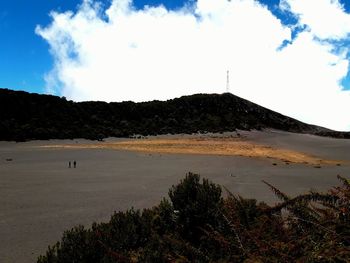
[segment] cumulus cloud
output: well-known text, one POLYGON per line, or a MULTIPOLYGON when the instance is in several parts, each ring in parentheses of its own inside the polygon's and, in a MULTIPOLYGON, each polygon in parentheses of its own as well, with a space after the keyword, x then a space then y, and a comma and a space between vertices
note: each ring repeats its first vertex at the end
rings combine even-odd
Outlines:
POLYGON ((338 40, 347 37, 350 32, 350 15, 346 13, 343 7, 338 0, 307 0, 309 1, 301 0, 281 0, 281 6, 298 16, 300 24, 307 25, 311 33, 318 37, 322 39, 331 39, 338 40))
POLYGON ((226 71, 230 70, 230 88, 232 93, 274 110, 306 122, 341 130, 350 130, 350 92, 342 90, 341 82, 348 72, 348 49, 343 46, 340 50, 333 41, 340 41, 347 38, 350 30, 349 18, 338 1, 330 0, 305 1, 301 0, 281 0, 281 9, 294 14, 298 19, 298 25, 286 26, 265 6, 254 0, 200 0, 191 3, 178 10, 168 10, 162 6, 145 8, 141 10, 134 8, 131 0, 114 0, 106 10, 93 0, 84 0, 77 12, 51 13, 52 23, 45 27, 38 26, 35 31, 50 44, 56 66, 45 76, 48 91, 79 101, 90 100, 121 101, 125 100, 144 101, 157 99, 162 100, 197 93, 223 93, 226 88, 226 71), (305 29, 292 39, 293 28, 305 24, 305 29), (325 14, 323 9, 318 9, 319 5, 325 8, 331 8, 331 14, 325 14))

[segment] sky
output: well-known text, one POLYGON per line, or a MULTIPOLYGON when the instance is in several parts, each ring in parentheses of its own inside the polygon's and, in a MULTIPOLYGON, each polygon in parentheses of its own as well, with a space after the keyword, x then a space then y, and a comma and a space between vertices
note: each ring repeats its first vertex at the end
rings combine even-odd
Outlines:
POLYGON ((153 1, 141 0, 0 0, 0 87, 17 90, 62 96, 75 101, 95 100, 110 101, 133 101, 164 100, 197 93, 226 93, 228 70, 229 74, 229 92, 273 110, 305 122, 337 130, 350 131, 350 0, 222 0, 157 0, 153 1))

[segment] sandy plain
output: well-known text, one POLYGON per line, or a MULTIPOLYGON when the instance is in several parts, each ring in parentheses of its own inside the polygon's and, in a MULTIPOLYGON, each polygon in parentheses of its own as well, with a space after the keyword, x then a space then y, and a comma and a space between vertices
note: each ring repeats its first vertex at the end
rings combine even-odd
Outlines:
POLYGON ((273 204, 278 201, 261 180, 267 181, 290 195, 300 194, 312 189, 323 191, 338 184, 336 174, 350 178, 350 140, 336 139, 270 130, 268 131, 240 131, 240 137, 236 133, 189 135, 169 135, 150 137, 139 139, 108 139, 103 142, 95 142, 84 140, 65 140, 33 141, 24 143, 0 142, 0 262, 35 262, 38 255, 44 253, 48 245, 53 244, 60 239, 63 231, 79 224, 90 226, 93 221, 99 222, 108 220, 113 211, 149 207, 158 204, 162 197, 166 197, 169 188, 180 181, 190 170, 228 188, 233 193, 273 204), (68 168, 68 161, 77 160, 77 168, 68 168))

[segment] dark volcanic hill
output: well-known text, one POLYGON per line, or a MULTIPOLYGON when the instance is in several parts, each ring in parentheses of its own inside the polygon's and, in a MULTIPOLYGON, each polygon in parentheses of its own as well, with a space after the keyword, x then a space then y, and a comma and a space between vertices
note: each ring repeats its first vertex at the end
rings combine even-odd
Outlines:
POLYGON ((166 101, 155 101, 138 103, 130 102, 113 103, 99 102, 73 102, 56 96, 33 94, 25 92, 0 89, 0 140, 12 140, 19 141, 37 139, 59 139, 76 138, 99 139, 107 137, 126 137, 134 134, 149 135, 173 133, 218 132, 226 131, 272 128, 292 132, 316 134, 329 136, 350 138, 350 133, 335 132, 321 127, 306 124, 262 107, 258 105, 228 93, 220 95, 216 94, 200 94, 178 98, 166 101))

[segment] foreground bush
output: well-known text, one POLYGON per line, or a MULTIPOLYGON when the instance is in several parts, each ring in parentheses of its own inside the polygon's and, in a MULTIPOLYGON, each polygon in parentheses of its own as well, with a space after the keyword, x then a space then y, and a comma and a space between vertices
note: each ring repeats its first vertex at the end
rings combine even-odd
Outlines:
POLYGON ((291 198, 267 183, 282 202, 272 207, 252 199, 246 199, 229 193, 225 199, 221 198, 222 187, 203 179, 201 183, 199 175, 189 173, 184 180, 169 190, 170 201, 163 199, 159 205, 151 209, 115 213, 108 223, 95 224, 89 229, 79 226, 65 232, 61 241, 49 248, 45 255, 39 257, 38 263, 89 262, 249 262, 350 262, 350 184, 345 178, 339 177, 343 185, 334 188, 325 194, 313 192, 291 198))

